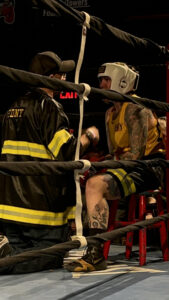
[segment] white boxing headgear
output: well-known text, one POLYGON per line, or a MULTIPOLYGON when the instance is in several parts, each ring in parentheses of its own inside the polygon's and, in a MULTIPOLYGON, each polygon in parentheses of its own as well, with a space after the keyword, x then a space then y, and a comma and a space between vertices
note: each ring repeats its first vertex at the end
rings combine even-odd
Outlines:
POLYGON ((98 77, 101 77, 106 76, 111 78, 111 85, 110 89, 118 92, 122 94, 126 94, 137 89, 139 76, 138 72, 134 70, 128 66, 124 63, 118 62, 114 62, 116 63, 105 63, 100 66, 98 72, 98 77))

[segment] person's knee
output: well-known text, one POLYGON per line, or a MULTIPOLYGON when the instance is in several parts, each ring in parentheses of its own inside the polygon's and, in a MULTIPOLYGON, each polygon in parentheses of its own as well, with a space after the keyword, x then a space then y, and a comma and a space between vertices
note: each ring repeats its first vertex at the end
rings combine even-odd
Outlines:
POLYGON ((86 186, 86 190, 89 191, 97 191, 104 190, 104 186, 105 184, 103 180, 102 176, 94 176, 90 178, 87 181, 86 186))
POLYGON ((106 174, 102 175, 97 175, 92 177, 87 180, 86 187, 86 194, 87 196, 91 196, 93 194, 97 195, 95 194, 101 195, 107 199, 108 200, 117 200, 121 199, 121 194, 117 181, 109 174, 106 174))

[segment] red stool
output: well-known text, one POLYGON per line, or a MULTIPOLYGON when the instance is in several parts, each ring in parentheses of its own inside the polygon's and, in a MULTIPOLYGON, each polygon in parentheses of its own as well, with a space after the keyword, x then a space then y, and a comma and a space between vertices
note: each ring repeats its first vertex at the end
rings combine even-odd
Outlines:
MULTIPOLYGON (((140 194, 135 194, 130 197, 128 211, 128 221, 115 221, 115 217, 118 205, 118 200, 112 201, 111 202, 109 214, 109 218, 108 231, 110 231, 116 228, 125 226, 144 220, 147 212, 146 205, 146 197, 151 195, 155 196, 157 203, 157 215, 160 215, 164 214, 163 202, 161 193, 158 189, 157 191, 152 191, 140 194), (138 217, 136 220, 136 214, 137 200, 138 202, 138 217)), ((164 261, 168 261, 169 257, 169 253, 167 241, 167 227, 165 221, 161 221, 148 227, 149 228, 159 228, 160 232, 160 240, 162 253, 164 261)), ((140 266, 146 265, 146 258, 147 236, 147 228, 139 229, 139 262, 140 266)), ((129 259, 132 251, 133 241, 134 232, 128 232, 126 235, 126 258, 129 259)), ((104 245, 104 254, 105 258, 107 260, 111 241, 107 241, 104 245)))

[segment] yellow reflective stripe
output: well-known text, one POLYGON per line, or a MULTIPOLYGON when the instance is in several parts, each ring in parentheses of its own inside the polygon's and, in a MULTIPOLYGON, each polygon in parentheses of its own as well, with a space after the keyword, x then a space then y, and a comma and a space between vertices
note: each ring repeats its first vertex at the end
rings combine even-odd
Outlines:
POLYGON ((48 147, 56 158, 63 144, 67 142, 71 136, 65 129, 63 129, 59 131, 55 133, 55 134, 52 140, 49 144, 48 147))
POLYGON ((75 219, 75 211, 76 207, 75 206, 67 208, 69 209, 68 214, 68 219, 75 219))
POLYGON ((24 141, 21 141, 5 140, 2 149, 2 154, 8 154, 21 155, 25 155, 33 157, 48 159, 52 159, 52 155, 48 152, 44 145, 33 143, 28 142, 24 141))
POLYGON ((120 181, 120 182, 122 185, 124 193, 125 198, 126 197, 131 194, 136 192, 136 188, 133 180, 132 179, 127 173, 124 169, 120 169, 120 168, 118 169, 107 169, 107 172, 110 172, 116 176, 120 181))
POLYGON ((4 205, 0 205, 0 218, 3 219, 8 220, 25 223, 41 225, 60 226, 66 224, 70 215, 70 211, 75 211, 75 207, 69 207, 63 212, 57 212, 57 213, 46 211, 42 211, 29 209, 4 205))

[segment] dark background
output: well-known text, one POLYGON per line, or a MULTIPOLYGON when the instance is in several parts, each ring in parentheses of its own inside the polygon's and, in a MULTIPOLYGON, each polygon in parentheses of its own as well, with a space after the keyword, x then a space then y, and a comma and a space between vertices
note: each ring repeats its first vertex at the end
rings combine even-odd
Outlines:
MULTIPOLYGON (((81 26, 70 27, 68 20, 62 21, 54 16, 43 16, 44 12, 34 7, 33 1, 27 0, 15 0, 15 22, 12 24, 5 24, 4 20, 1 16, 0 21, 1 44, 0 49, 0 64, 20 69, 27 70, 29 62, 32 57, 36 52, 49 50, 56 51, 61 58, 66 59, 73 59, 77 62, 80 45, 81 35, 81 26)), ((98 17, 111 25, 141 38, 148 38, 160 45, 167 46, 169 43, 169 10, 167 1, 161 1, 157 3, 153 1, 134 1, 92 0, 81 1, 82 6, 77 8, 74 4, 79 1, 73 1, 65 0, 64 2, 79 10, 83 10, 94 16, 98 17)), ((140 73, 140 80, 138 90, 138 95, 152 99, 162 101, 166 101, 166 68, 165 64, 155 64, 151 65, 147 64, 135 65, 140 73)), ((97 77, 97 71, 99 64, 105 62, 107 50, 104 45, 104 41, 99 43, 99 46, 95 50, 95 40, 91 39, 89 34, 87 37, 86 50, 80 76, 80 82, 86 82, 93 86, 98 86, 97 77)), ((3 113, 12 101, 12 92, 6 89, 1 91, 0 113, 3 113)), ((86 104, 86 112, 95 111, 101 111, 108 108, 101 105, 97 105, 97 110, 94 102, 86 104)), ((64 102, 67 109, 73 112, 77 111, 77 106, 73 101, 69 99, 71 101, 64 102)), ((74 80, 74 74, 68 75, 68 80, 74 80)), ((113 52, 112 54, 112 61, 114 61, 113 52)))

